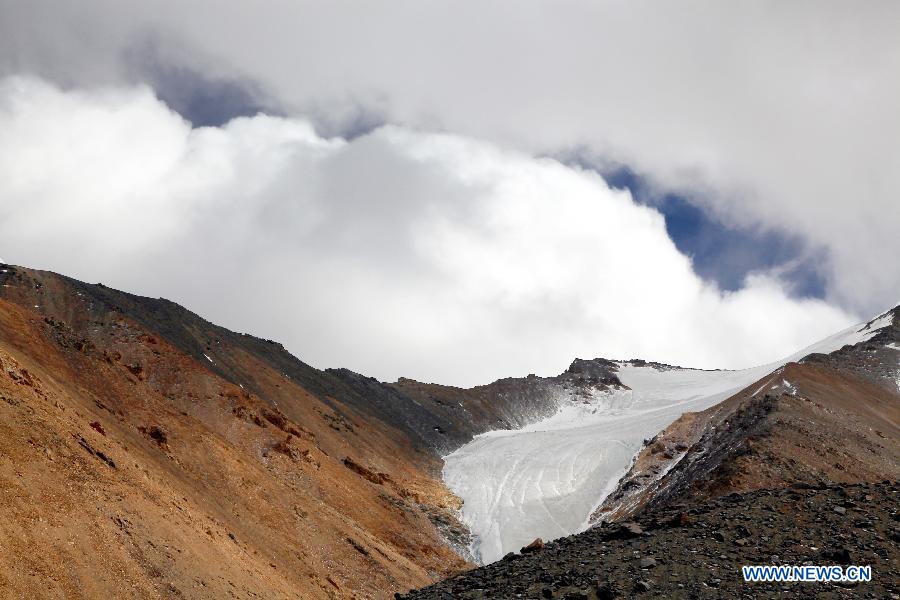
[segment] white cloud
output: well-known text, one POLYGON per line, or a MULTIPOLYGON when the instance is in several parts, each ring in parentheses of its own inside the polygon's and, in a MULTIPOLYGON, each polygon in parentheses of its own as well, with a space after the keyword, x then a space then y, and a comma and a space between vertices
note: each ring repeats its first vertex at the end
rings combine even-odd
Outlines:
POLYGON ((389 380, 402 376, 460 384, 483 383, 502 376, 560 372, 574 356, 638 357, 697 366, 734 367, 770 361, 845 326, 855 318, 820 301, 790 299, 774 279, 756 276, 739 292, 724 294, 699 279, 668 237, 660 213, 635 204, 627 193, 610 190, 599 176, 457 135, 422 133, 392 125, 351 141, 321 138, 305 120, 262 116, 238 119, 221 128, 192 129, 143 87, 64 91, 35 78, 10 78, 0 82, 0 250, 14 263, 46 268, 154 296, 167 296, 226 326, 280 340, 296 355, 318 366, 344 366, 389 380))
POLYGON ((582 146, 604 159, 621 161, 664 185, 684 189, 729 223, 780 228, 802 236, 814 250, 826 249, 829 300, 858 311, 875 312, 894 300, 900 287, 900 270, 884 264, 900 253, 900 77, 899 3, 890 2, 849 3, 836 1, 724 3, 714 1, 670 3, 550 1, 494 2, 396 2, 387 7, 378 3, 281 1, 260 4, 172 0, 142 5, 105 0, 68 3, 0 2, 0 71, 36 71, 64 82, 123 82, 137 77, 126 58, 153 42, 167 60, 189 64, 206 74, 232 74, 257 80, 289 113, 317 115, 323 121, 340 121, 364 106, 412 128, 442 129, 515 147, 531 154, 554 153, 582 146))

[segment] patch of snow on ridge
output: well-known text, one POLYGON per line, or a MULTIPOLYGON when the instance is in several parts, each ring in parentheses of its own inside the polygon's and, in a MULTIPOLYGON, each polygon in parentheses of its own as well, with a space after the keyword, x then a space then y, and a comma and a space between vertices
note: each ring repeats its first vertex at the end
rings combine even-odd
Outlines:
POLYGON ((490 563, 540 537, 546 541, 587 529, 589 516, 625 473, 647 438, 651 438, 686 412, 703 410, 724 400, 786 364, 814 353, 827 353, 865 341, 893 322, 889 313, 863 325, 855 325, 778 362, 738 371, 706 371, 680 368, 659 370, 652 366, 618 363, 618 377, 628 389, 597 391, 584 399, 560 388, 557 413, 516 430, 501 430, 484 433, 444 458, 443 478, 448 487, 464 501, 460 517, 473 534, 472 553, 480 563, 490 563))
POLYGON ((775 364, 784 364, 798 360, 810 354, 816 353, 827 354, 835 351, 847 345, 855 345, 867 341, 876 335, 880 329, 893 325, 893 315, 890 311, 865 324, 852 326, 798 352, 775 364))

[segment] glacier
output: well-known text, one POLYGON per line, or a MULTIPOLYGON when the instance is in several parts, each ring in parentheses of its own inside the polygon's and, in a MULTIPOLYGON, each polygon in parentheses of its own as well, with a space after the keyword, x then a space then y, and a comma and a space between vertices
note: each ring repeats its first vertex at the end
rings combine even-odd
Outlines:
POLYGON ((613 489, 647 439, 655 435, 686 412, 701 411, 724 400, 786 364, 813 353, 825 353, 872 338, 880 328, 891 325, 890 313, 866 323, 849 328, 778 362, 742 370, 703 370, 665 367, 618 362, 618 377, 626 388, 596 390, 587 397, 560 392, 557 413, 518 429, 489 431, 444 457, 443 478, 449 489, 464 501, 460 516, 472 533, 471 554, 482 564, 492 562, 540 537, 546 541, 586 530, 591 513, 613 489))

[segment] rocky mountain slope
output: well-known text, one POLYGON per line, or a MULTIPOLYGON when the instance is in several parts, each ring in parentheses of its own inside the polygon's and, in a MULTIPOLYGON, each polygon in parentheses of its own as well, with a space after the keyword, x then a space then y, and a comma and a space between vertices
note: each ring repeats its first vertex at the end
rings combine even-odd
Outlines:
MULTIPOLYGON (((486 482, 473 449, 484 448, 511 475, 528 462, 515 459, 523 447, 541 472, 537 480, 516 476, 491 489, 518 511, 568 511, 577 517, 571 524, 554 518, 553 537, 577 531, 601 498, 607 498, 593 515, 595 522, 620 519, 680 503, 698 503, 730 493, 801 481, 873 481, 897 476, 897 424, 898 318, 889 328, 875 322, 863 343, 759 372, 692 371, 641 361, 576 360, 561 376, 512 378, 467 390, 403 379, 391 385, 344 369, 318 370, 300 361, 275 342, 228 331, 167 300, 140 297, 49 273, 0 264, 0 555, 0 597, 385 598, 469 568, 470 532, 458 518, 462 500, 450 490, 483 489, 458 485, 460 472, 486 482), (567 454, 554 446, 504 445, 518 435, 559 441, 575 450, 567 454), (563 484, 578 479, 578 469, 595 474, 570 494, 563 484), (566 431, 573 421, 596 428, 576 437, 566 431), (525 489, 542 489, 540 503, 523 502, 525 489), (597 439, 610 442, 603 455, 591 453, 597 439)), ((472 526, 472 515, 503 522, 469 497, 462 517, 472 526)))
POLYGON ((635 361, 577 361, 581 364, 599 364, 608 372, 604 384, 581 388, 580 393, 559 388, 556 413, 512 430, 497 430, 483 434, 445 457, 444 481, 464 501, 461 516, 473 533, 473 555, 480 563, 490 562, 538 537, 552 539, 580 531, 601 520, 625 518, 635 513, 654 497, 662 504, 685 491, 685 486, 723 487, 709 494, 755 489, 771 479, 772 485, 801 481, 869 481, 898 476, 897 387, 900 354, 894 349, 897 327, 893 310, 868 323, 839 332, 779 362, 737 371, 706 371, 635 361), (745 455, 753 450, 759 458, 744 476, 738 473, 750 463, 745 455), (765 435, 771 446, 752 437, 765 435), (834 439, 847 440, 840 449, 834 439), (719 480, 734 480, 731 488, 719 480), (831 473, 843 469, 843 477, 831 473))
POLYGON ((900 486, 896 483, 800 486, 731 495, 693 505, 651 509, 638 517, 637 522, 608 524, 546 544, 542 548, 521 554, 512 554, 493 564, 473 570, 402 597, 412 600, 444 599, 518 598, 584 600, 607 600, 615 598, 729 599, 738 598, 895 598, 900 591, 900 486), (872 566, 871 582, 816 583, 806 582, 743 582, 741 565, 852 565, 872 566))
MULTIPOLYGON (((860 326, 848 329, 778 364, 749 370, 741 389, 701 411, 687 412, 645 442, 627 471, 592 515, 587 531, 545 544, 538 540, 492 564, 411 594, 409 598, 607 598, 644 596, 665 598, 846 597, 895 598, 900 592, 900 515, 897 511, 900 465, 900 306, 860 326), (863 584, 745 584, 739 567, 752 564, 821 565, 873 565, 874 581, 863 584)), ((628 377, 633 365, 618 362, 616 372, 625 387, 647 385, 628 377)), ((656 364, 656 379, 684 371, 656 364)), ((714 381, 717 374, 698 374, 698 379, 714 381)), ((662 390, 670 397, 677 394, 677 385, 662 390)), ((571 438, 575 430, 566 429, 563 436, 571 438)))
POLYGON ((380 597, 425 584, 465 567, 469 533, 456 518, 460 502, 441 482, 442 456, 469 442, 474 435, 500 427, 517 427, 554 413, 563 390, 569 395, 618 384, 608 364, 577 361, 560 377, 508 379, 469 390, 406 380, 389 385, 344 369, 317 370, 293 357, 278 343, 228 331, 171 302, 133 295, 45 272, 0 263, 0 505, 6 518, 0 533, 0 596, 99 597, 380 597))
POLYGON ((649 506, 661 506, 686 497, 694 500, 799 482, 856 482, 900 479, 900 306, 857 328, 865 339, 828 353, 811 353, 772 371, 734 396, 702 412, 685 414, 648 442, 627 474, 593 515, 593 521, 626 518, 649 506))
MULTIPOLYGON (((466 565, 449 547, 445 537, 464 534, 453 516, 458 503, 439 480, 440 462, 430 433, 435 426, 450 428, 408 400, 391 408, 409 413, 409 419, 381 409, 376 398, 343 373, 321 372, 298 361, 276 343, 226 331, 170 302, 138 297, 48 273, 0 264, 0 513, 0 597, 284 598, 385 597, 392 592, 427 583, 466 565)), ((377 385, 384 398, 396 392, 387 385, 377 385)))

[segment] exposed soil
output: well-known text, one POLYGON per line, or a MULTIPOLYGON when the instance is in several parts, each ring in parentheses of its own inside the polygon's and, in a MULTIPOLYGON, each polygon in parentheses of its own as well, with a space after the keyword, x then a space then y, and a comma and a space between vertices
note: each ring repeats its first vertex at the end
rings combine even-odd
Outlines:
POLYGON ((496 563, 460 575, 402 597, 412 599, 509 598, 557 598, 576 599, 635 598, 896 598, 900 590, 900 487, 896 482, 876 484, 804 486, 731 495, 693 507, 673 506, 644 513, 633 523, 605 524, 584 533, 552 542, 525 554, 513 554, 496 563), (872 565, 873 581, 855 584, 785 583, 745 583, 740 572, 741 565, 872 565))
POLYGON ((443 538, 463 539, 465 532, 453 515, 458 502, 437 478, 441 462, 424 440, 396 427, 337 378, 301 363, 275 343, 223 330, 170 302, 133 296, 51 274, 3 265, 0 291, 0 598, 379 598, 432 581, 467 566, 443 538))

